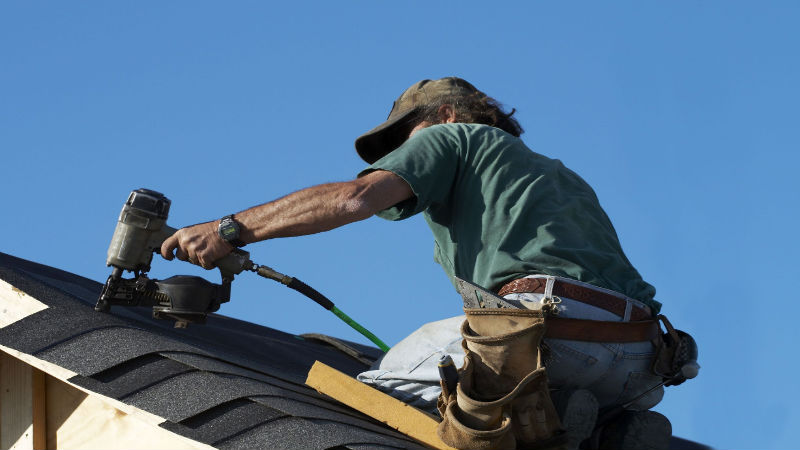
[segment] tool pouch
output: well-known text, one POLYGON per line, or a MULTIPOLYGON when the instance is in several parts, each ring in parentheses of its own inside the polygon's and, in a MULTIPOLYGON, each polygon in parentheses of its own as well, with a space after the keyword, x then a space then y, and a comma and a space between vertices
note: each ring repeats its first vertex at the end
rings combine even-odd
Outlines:
POLYGON ((455 448, 462 449, 514 449, 517 445, 511 428, 510 405, 513 396, 507 396, 494 401, 481 401, 466 393, 464 389, 471 391, 471 384, 474 379, 474 364, 468 354, 460 374, 460 379, 455 392, 443 399, 444 395, 440 396, 440 409, 442 413, 443 421, 439 424, 437 432, 442 441, 455 448))
POLYGON ((439 403, 444 419, 439 425, 438 433, 444 442, 454 447, 463 449, 536 448, 559 448, 564 441, 560 422, 550 397, 545 370, 541 362, 540 345, 544 332, 544 314, 540 311, 516 309, 477 308, 464 310, 468 316, 461 329, 466 356, 455 395, 442 393, 439 403))

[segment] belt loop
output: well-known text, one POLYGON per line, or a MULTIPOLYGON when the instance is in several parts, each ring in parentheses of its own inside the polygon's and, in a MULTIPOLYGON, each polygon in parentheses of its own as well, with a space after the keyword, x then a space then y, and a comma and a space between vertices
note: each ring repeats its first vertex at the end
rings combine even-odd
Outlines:
POLYGON ((626 305, 624 315, 622 321, 627 322, 631 321, 630 320, 632 311, 633 303, 630 299, 626 298, 625 299, 626 305))
POLYGON ((544 302, 552 301, 552 292, 554 287, 555 277, 553 276, 548 275, 547 277, 546 275, 546 282, 543 301, 544 302))
POLYGON ((561 299, 557 297, 554 298, 552 294, 554 288, 555 280, 555 276, 546 276, 546 281, 543 299, 542 300, 542 310, 552 315, 558 315, 560 311, 558 305, 561 301, 561 299))

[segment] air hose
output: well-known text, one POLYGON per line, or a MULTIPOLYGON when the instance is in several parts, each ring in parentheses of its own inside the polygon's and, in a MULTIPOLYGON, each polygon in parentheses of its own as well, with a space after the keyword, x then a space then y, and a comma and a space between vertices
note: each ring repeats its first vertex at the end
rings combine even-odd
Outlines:
POLYGON ((371 332, 351 318, 346 314, 335 306, 333 302, 315 289, 301 281, 293 277, 279 273, 271 268, 263 265, 253 264, 250 270, 265 278, 275 280, 304 295, 335 315, 379 347, 382 351, 386 352, 391 348, 387 345, 371 332))

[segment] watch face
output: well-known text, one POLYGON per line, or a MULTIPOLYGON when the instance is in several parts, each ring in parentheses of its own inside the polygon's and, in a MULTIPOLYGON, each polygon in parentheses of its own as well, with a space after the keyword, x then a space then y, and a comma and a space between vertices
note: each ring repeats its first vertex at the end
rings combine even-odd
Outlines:
POLYGON ((221 232, 222 236, 227 240, 231 240, 236 238, 238 234, 237 230, 232 226, 227 226, 223 228, 222 227, 221 232))
POLYGON ((238 224, 230 219, 225 219, 221 221, 219 228, 219 233, 221 237, 227 241, 229 241, 237 239, 239 235, 239 229, 238 224))

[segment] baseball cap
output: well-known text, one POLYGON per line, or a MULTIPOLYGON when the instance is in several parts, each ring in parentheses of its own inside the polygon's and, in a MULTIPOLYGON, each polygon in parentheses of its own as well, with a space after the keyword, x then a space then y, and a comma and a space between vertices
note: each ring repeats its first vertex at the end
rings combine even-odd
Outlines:
POLYGON ((369 164, 373 163, 396 148, 404 142, 419 117, 423 107, 443 97, 461 97, 476 94, 484 95, 467 81, 456 77, 448 77, 437 80, 421 80, 404 91, 394 103, 386 121, 356 139, 355 148, 361 158, 369 164))

